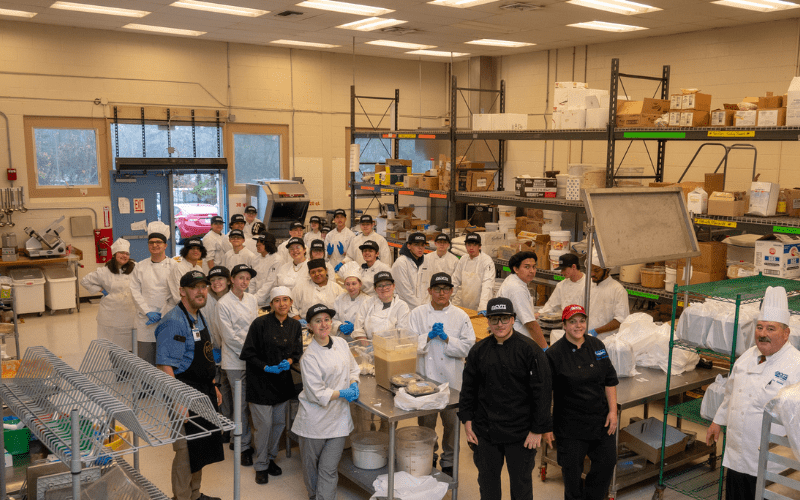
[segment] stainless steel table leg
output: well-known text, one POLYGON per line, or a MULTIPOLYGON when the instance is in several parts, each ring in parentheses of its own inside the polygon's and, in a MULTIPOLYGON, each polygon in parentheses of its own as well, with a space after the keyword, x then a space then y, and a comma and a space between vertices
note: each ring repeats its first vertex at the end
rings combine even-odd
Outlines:
POLYGON ((388 495, 387 500, 394 500, 394 484, 395 462, 395 440, 396 422, 389 422, 389 452, 388 475, 388 495))
POLYGON ((458 481, 459 473, 460 451, 460 433, 461 425, 460 421, 457 421, 457 425, 455 431, 454 442, 453 447, 454 451, 453 474, 453 480, 451 500, 457 500, 458 494, 458 481))
MULTIPOLYGON (((613 471, 609 494, 608 493, 608 498, 612 500, 616 500, 617 490, 617 468, 616 462, 613 471)), ((615 449, 618 450, 619 448, 619 435, 621 424, 621 410, 618 405, 617 414, 618 420, 615 435, 615 449)))

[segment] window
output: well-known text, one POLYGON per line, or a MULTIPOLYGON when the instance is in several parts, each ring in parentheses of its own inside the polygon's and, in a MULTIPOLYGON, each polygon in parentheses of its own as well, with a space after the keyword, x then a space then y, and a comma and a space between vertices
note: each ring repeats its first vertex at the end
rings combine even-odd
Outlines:
MULTIPOLYGON (((423 173, 432 168, 431 158, 438 158, 439 148, 444 143, 449 149, 449 144, 444 141, 416 140, 399 140, 399 159, 412 159, 412 173, 423 173)), ((386 159, 392 157, 392 148, 391 139, 367 138, 356 138, 355 143, 360 145, 360 171, 355 174, 356 183, 362 181, 362 172, 373 172, 375 163, 384 163, 386 159)), ((350 136, 349 127, 346 131, 346 154, 347 164, 345 185, 349 190, 350 174, 349 170, 350 136)))
POLYGON ((110 127, 110 133, 113 157, 117 158, 117 138, 119 142, 119 157, 128 158, 142 158, 145 151, 148 158, 164 158, 168 157, 185 158, 213 158, 220 157, 223 153, 221 131, 217 129, 216 124, 195 124, 193 136, 192 126, 184 122, 180 125, 172 124, 145 123, 144 128, 144 148, 141 122, 126 122, 115 124, 111 122, 110 127), (173 148, 171 155, 169 147, 173 148))
POLYGON ((90 196, 108 195, 107 170, 107 138, 104 125, 106 121, 81 118, 24 117, 29 197, 90 196))
POLYGON ((289 169, 288 126, 282 125, 268 125, 230 123, 226 124, 225 150, 229 163, 229 171, 230 193, 245 194, 245 184, 262 179, 289 179, 289 169))

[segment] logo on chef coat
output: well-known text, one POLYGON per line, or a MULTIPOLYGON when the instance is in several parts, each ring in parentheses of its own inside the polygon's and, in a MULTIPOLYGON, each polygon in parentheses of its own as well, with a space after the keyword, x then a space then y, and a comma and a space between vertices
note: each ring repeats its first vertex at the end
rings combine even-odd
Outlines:
POLYGON ((595 355, 597 360, 606 359, 608 358, 608 355, 605 349, 599 349, 601 350, 595 351, 595 355))
POLYGON ((776 382, 781 384, 782 386, 788 379, 788 375, 783 373, 779 371, 775 371, 775 376, 776 382))

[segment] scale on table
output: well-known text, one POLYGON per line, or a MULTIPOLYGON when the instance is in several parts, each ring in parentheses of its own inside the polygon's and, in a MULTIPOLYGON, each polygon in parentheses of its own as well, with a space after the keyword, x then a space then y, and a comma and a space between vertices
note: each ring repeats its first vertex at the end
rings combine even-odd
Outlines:
POLYGON ((42 234, 29 227, 24 228, 25 233, 31 237, 25 243, 24 251, 27 256, 31 258, 42 257, 60 257, 66 255, 67 245, 61 238, 60 234, 65 228, 59 224, 66 218, 62 216, 50 224, 42 234))

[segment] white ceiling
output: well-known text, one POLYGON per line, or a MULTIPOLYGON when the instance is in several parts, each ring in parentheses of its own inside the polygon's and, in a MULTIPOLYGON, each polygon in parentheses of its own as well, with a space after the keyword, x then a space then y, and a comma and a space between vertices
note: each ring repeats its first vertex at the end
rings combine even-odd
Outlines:
MULTIPOLYGON (((712 4, 710 0, 636 0, 664 10, 641 15, 625 16, 569 4, 564 0, 502 0, 481 6, 465 9, 431 5, 424 0, 348 0, 352 2, 393 9, 393 13, 383 17, 409 21, 399 27, 420 30, 415 33, 400 35, 378 31, 364 32, 341 29, 336 26, 364 18, 359 16, 298 7, 299 0, 213 0, 218 3, 269 10, 269 14, 255 18, 210 13, 169 6, 175 0, 71 0, 76 2, 149 11, 144 18, 132 18, 50 9, 54 0, 0 0, 0 8, 38 12, 31 20, 0 16, 4 20, 132 32, 121 28, 124 24, 137 23, 208 32, 199 39, 266 45, 277 38, 342 45, 330 51, 352 53, 354 42, 356 54, 415 59, 421 56, 404 54, 407 50, 364 44, 368 40, 384 39, 438 46, 435 50, 494 56, 680 33, 800 17, 800 8, 773 13, 763 13, 712 4), (612 33, 568 27, 567 24, 594 20, 642 26, 649 29, 628 33, 612 33), (513 49, 464 44, 480 37, 534 43, 536 46, 513 49), (539 5, 541 9, 521 12, 501 9, 504 5, 518 2, 539 5), (275 15, 286 10, 303 12, 300 16, 280 17, 275 15)), ((443 58, 421 57, 430 61, 443 58)))

